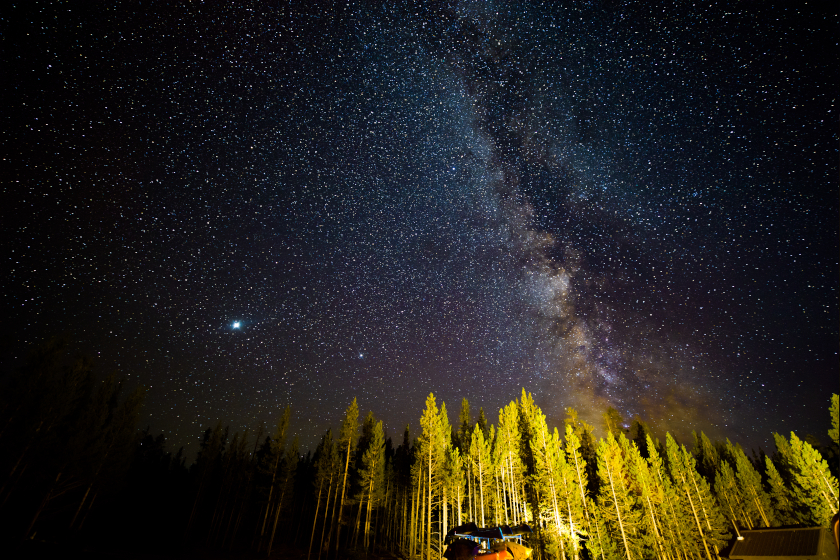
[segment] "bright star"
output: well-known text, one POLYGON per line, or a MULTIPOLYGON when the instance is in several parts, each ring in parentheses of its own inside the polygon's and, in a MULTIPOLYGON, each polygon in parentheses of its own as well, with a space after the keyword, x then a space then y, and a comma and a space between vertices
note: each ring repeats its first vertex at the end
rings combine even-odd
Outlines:
POLYGON ((241 322, 237 321, 233 323, 232 327, 235 329, 239 329, 240 327, 240 323, 241 322))

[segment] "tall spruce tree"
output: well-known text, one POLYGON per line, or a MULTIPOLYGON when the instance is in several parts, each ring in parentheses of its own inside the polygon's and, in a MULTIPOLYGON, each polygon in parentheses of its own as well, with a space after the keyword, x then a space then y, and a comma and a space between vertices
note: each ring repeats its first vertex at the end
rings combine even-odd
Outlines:
POLYGON ((674 484, 682 498, 684 496, 695 524, 696 536, 695 542, 703 547, 707 560, 712 560, 712 555, 717 553, 726 543, 729 537, 728 524, 717 505, 707 481, 697 472, 695 459, 683 446, 679 446, 670 434, 666 435, 666 447, 670 472, 674 484))
POLYGON ((475 424, 472 435, 469 451, 469 456, 475 488, 473 494, 477 504, 476 512, 483 528, 486 524, 487 502, 490 496, 492 475, 493 475, 490 443, 486 439, 479 423, 475 424))
POLYGON ((612 434, 614 438, 618 438, 619 433, 624 433, 624 426, 623 428, 624 420, 620 413, 614 407, 610 407, 602 414, 605 432, 612 434))
POLYGON ((688 558, 686 531, 690 529, 691 524, 682 507, 681 500, 674 487, 672 479, 668 475, 658 449, 649 434, 647 438, 648 462, 652 483, 656 489, 654 493, 659 514, 661 533, 664 539, 671 558, 688 558))
POLYGON ((740 446, 734 445, 727 439, 725 448, 727 456, 734 462, 736 471, 737 484, 746 507, 746 512, 751 517, 751 525, 769 527, 774 524, 773 512, 771 508, 770 499, 763 487, 761 476, 756 470, 753 465, 740 446))
MULTIPOLYGON (((601 491, 599 497, 600 510, 608 530, 612 534, 621 558, 629 560, 642 557, 643 545, 640 532, 641 510, 637 497, 630 489, 631 475, 622 446, 609 430, 606 438, 599 441, 597 458, 598 462, 598 473, 601 480, 601 491)), ((619 438, 625 438, 622 433, 619 438)))
POLYGON ((522 517, 522 505, 518 490, 519 484, 523 477, 524 469, 520 453, 521 432, 520 427, 519 410, 515 402, 511 402, 499 412, 499 425, 497 433, 498 446, 501 464, 501 474, 503 490, 503 500, 505 523, 519 524, 522 517))
POLYGON ((385 452, 385 443, 382 422, 378 421, 373 428, 366 448, 362 457, 362 466, 360 470, 360 481, 363 494, 362 498, 366 504, 363 546, 365 550, 369 550, 371 519, 373 509, 383 497, 385 452))
POLYGON ((774 513, 774 517, 779 524, 784 525, 799 523, 799 516, 793 503, 790 491, 787 485, 771 459, 765 456, 765 462, 766 474, 770 490, 769 495, 774 513))
POLYGON ((470 407, 469 403, 466 397, 462 399, 459 415, 457 438, 454 444, 459 447, 460 451, 464 454, 468 451, 471 438, 473 424, 471 420, 470 407))
POLYGON ((426 406, 420 421, 422 433, 418 441, 418 447, 417 460, 420 467, 420 480, 422 484, 425 501, 422 505, 424 513, 422 523, 424 529, 422 533, 421 544, 426 543, 421 547, 425 554, 427 560, 431 560, 433 544, 432 537, 432 515, 433 497, 437 496, 438 487, 440 482, 441 468, 445 460, 446 438, 443 432, 444 428, 434 395, 430 393, 426 400, 426 406))
POLYGON ((340 486, 341 486, 340 497, 338 504, 338 519, 331 524, 335 526, 335 536, 336 558, 340 545, 340 537, 346 493, 348 475, 351 467, 350 461, 356 442, 358 430, 358 405, 355 397, 346 411, 345 415, 341 428, 338 442, 339 452, 343 463, 340 486))
POLYGON ((815 525, 827 526, 831 518, 838 510, 838 480, 830 473, 828 465, 822 458, 819 452, 811 446, 807 441, 801 440, 792 431, 789 445, 792 486, 791 490, 795 500, 800 504, 805 514, 804 519, 815 525))
MULTIPOLYGON (((307 558, 309 560, 310 557, 323 496, 326 495, 327 504, 324 509, 327 510, 329 503, 329 491, 331 487, 334 473, 337 463, 337 455, 330 428, 322 438, 316 450, 314 457, 314 464, 315 474, 312 486, 317 487, 317 494, 315 510, 307 558)), ((326 524, 326 512, 324 515, 324 527, 326 524)))

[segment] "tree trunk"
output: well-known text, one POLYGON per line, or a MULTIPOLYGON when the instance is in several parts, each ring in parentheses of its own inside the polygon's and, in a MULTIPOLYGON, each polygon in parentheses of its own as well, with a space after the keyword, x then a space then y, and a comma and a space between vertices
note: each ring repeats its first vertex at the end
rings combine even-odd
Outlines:
POLYGON ((338 509, 338 517, 336 529, 336 538, 335 542, 336 552, 336 560, 338 557, 338 552, 340 544, 341 520, 345 501, 346 481, 349 469, 349 461, 352 444, 352 441, 348 440, 347 445, 347 452, 342 487, 341 498, 338 509))
POLYGON ((712 560, 705 538, 700 521, 697 515, 695 507, 691 498, 689 490, 683 479, 683 487, 689 500, 692 512, 697 525, 698 530, 702 540, 706 554, 708 560, 712 560))
POLYGON ((320 507, 321 496, 324 479, 322 478, 321 482, 319 485, 319 491, 317 500, 316 504, 316 508, 313 520, 313 524, 307 556, 307 560, 310 558, 312 545, 314 541, 314 536, 317 522, 317 518, 320 507))
POLYGON ((617 517, 622 537, 622 539, 628 559, 632 558, 627 541, 626 536, 621 517, 620 508, 619 509, 611 470, 609 466, 608 456, 604 456, 604 464, 606 468, 610 484, 610 488, 612 493, 614 502, 616 506, 617 517))
MULTIPOLYGON (((324 519, 322 527, 321 541, 319 549, 318 560, 320 560, 320 557, 325 545, 324 540, 325 531, 328 525, 330 526, 330 532, 333 524, 327 524, 327 520, 329 516, 329 508, 330 496, 332 488, 333 473, 331 472, 330 478, 330 482, 328 486, 328 492, 327 501, 325 505, 324 519)), ((327 548, 329 545, 329 536, 327 542, 327 548)), ((334 502, 337 500, 333 497, 334 502)), ((332 507, 335 509, 335 506, 332 507)))
POLYGON ((428 469, 428 503, 427 520, 428 518, 427 527, 427 560, 431 560, 431 550, 432 540, 431 521, 432 499, 432 454, 433 452, 431 438, 430 439, 429 446, 428 469))

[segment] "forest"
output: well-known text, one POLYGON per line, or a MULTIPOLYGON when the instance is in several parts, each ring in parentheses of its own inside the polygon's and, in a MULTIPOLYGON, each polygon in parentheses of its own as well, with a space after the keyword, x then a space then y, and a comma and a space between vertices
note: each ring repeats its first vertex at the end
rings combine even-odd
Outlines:
POLYGON ((710 440, 703 432, 695 433, 688 447, 666 432, 661 440, 641 417, 627 421, 612 407, 604 412, 599 434, 570 407, 562 426, 549 426, 544 414, 525 390, 490 419, 464 398, 453 425, 446 406, 431 393, 419 414, 421 431, 412 435, 407 427, 396 445, 384 432, 383 423, 370 412, 362 416, 355 398, 350 402, 341 425, 325 432, 315 450, 300 450, 297 439, 286 436, 296 419, 287 407, 275 425, 255 432, 231 433, 222 421, 206 429, 196 460, 188 467, 181 451, 169 451, 164 436, 137 429, 144 393, 140 388, 124 394, 124 383, 114 376, 98 377, 89 358, 66 359, 66 343, 54 339, 34 350, 23 367, 4 379, 0 396, 0 524, 3 542, 18 551, 61 550, 208 551, 234 557, 295 556, 309 560, 355 559, 374 555, 419 560, 439 559, 446 548, 446 534, 471 521, 480 527, 528 525, 531 529, 525 542, 535 560, 640 558, 713 560, 739 530, 780 526, 826 526, 838 509, 838 394, 830 396, 828 443, 822 446, 816 437, 774 434, 776 450, 771 454, 746 452, 736 442, 710 440))

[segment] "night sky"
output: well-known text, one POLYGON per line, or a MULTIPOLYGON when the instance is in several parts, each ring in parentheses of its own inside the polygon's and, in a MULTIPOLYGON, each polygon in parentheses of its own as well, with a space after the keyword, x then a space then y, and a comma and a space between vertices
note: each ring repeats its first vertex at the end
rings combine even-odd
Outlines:
POLYGON ((409 421, 416 430, 429 391, 447 404, 453 424, 463 396, 495 422, 499 408, 528 390, 556 426, 570 405, 601 430, 600 415, 608 405, 690 442, 691 429, 772 451, 772 431, 812 433, 827 441, 829 395, 838 391, 838 15, 801 4, 786 8, 759 1, 734 3, 526 2, 321 3, 237 2, 24 2, 0 12, 2 56, 2 361, 7 372, 43 337, 67 332, 78 350, 96 356, 99 372, 117 371, 149 389, 141 423, 194 454, 204 428, 221 420, 235 431, 272 423, 288 404, 304 450, 339 421, 352 398, 379 417, 396 441, 409 421))

